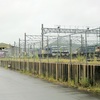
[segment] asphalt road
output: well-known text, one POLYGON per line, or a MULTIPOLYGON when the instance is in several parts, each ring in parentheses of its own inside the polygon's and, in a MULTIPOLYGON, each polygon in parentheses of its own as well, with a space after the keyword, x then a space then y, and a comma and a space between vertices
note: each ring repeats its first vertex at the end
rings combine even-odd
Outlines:
POLYGON ((65 88, 58 85, 55 85, 51 83, 49 83, 40 79, 34 78, 30 76, 25 75, 11 70, 5 69, 0 67, 0 100, 100 100, 100 97, 94 96, 94 95, 83 92, 81 92, 75 89, 69 88, 65 88))

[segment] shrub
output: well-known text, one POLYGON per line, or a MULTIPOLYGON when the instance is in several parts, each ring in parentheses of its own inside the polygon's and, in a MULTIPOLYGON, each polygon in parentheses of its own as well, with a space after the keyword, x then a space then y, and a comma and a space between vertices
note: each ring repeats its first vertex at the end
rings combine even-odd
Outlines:
POLYGON ((75 86, 74 80, 69 79, 68 81, 68 85, 71 86, 75 87, 73 86, 75 86))
POLYGON ((81 62, 85 62, 85 57, 80 55, 78 55, 77 58, 78 61, 81 62))
POLYGON ((81 78, 79 82, 81 86, 85 87, 89 87, 90 86, 90 82, 88 78, 81 78))

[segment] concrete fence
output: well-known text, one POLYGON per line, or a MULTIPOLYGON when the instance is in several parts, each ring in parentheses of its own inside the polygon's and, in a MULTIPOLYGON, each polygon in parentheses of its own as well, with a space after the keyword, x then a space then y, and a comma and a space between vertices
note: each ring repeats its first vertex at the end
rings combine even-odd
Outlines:
POLYGON ((93 65, 89 64, 91 65, 87 64, 89 65, 81 64, 70 64, 72 65, 65 63, 51 63, 39 62, 23 61, 25 60, 21 61, 17 61, 1 60, 0 63, 2 67, 8 67, 8 65, 10 65, 10 69, 16 70, 27 71, 35 75, 43 75, 45 77, 51 77, 55 79, 55 80, 59 80, 66 81, 72 80, 76 81, 77 78, 77 82, 83 78, 85 79, 86 78, 90 80, 91 84, 95 84, 96 82, 100 82, 100 65, 93 65))

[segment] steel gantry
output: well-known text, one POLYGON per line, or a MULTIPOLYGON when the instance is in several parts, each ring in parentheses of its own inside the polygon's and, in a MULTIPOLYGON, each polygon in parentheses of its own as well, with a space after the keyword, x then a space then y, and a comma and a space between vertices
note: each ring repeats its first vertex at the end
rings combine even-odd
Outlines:
POLYGON ((19 38, 19 58, 20 58, 22 53, 24 49, 24 40, 23 40, 19 38))
POLYGON ((87 34, 93 34, 98 35, 99 39, 99 43, 100 41, 100 26, 99 28, 89 29, 90 28, 83 29, 79 29, 75 28, 77 29, 63 28, 59 27, 55 28, 45 28, 43 25, 43 23, 41 29, 42 33, 41 31, 42 41, 42 50, 44 47, 44 35, 48 33, 70 33, 68 35, 82 34, 86 33, 87 34), (88 32, 87 33, 87 31, 88 31, 88 32))
POLYGON ((44 28, 43 23, 41 29, 42 33, 41 31, 42 41, 42 50, 44 47, 44 35, 48 33, 67 33, 71 34, 72 32, 72 34, 81 33, 79 34, 84 33, 86 32, 86 29, 71 29, 56 27, 58 28, 44 28))
POLYGON ((39 42, 41 42, 41 35, 27 35, 25 32, 24 37, 24 52, 26 52, 26 48, 27 42, 31 43, 32 44, 39 42))
MULTIPOLYGON (((63 28, 59 27, 55 28, 45 28, 43 25, 43 23, 41 29, 42 43, 42 51, 44 48, 44 39, 45 35, 52 33, 53 33, 53 35, 56 33, 60 33, 58 34, 63 33, 67 33, 67 35, 69 38, 70 49, 70 53, 71 53, 71 49, 72 41, 71 37, 74 35, 79 34, 82 36, 80 36, 81 38, 81 42, 80 40, 81 44, 81 49, 83 46, 83 37, 84 39, 84 41, 85 45, 84 45, 86 49, 85 51, 86 53, 86 64, 87 62, 87 45, 88 47, 87 43, 88 39, 86 38, 88 38, 88 34, 97 35, 98 38, 96 39, 99 40, 99 44, 100 42, 100 26, 99 28, 89 29, 90 28, 83 29, 79 29, 75 28, 77 29, 63 28), (82 34, 84 34, 84 38, 82 35, 82 34)), ((93 36, 92 40, 94 38, 93 36)))

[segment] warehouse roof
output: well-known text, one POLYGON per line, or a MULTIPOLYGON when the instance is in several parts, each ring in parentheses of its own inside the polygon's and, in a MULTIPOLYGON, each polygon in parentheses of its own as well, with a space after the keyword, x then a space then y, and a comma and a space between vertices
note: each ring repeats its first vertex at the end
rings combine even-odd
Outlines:
POLYGON ((11 47, 11 45, 9 44, 4 43, 0 43, 0 48, 4 49, 7 48, 11 47))

